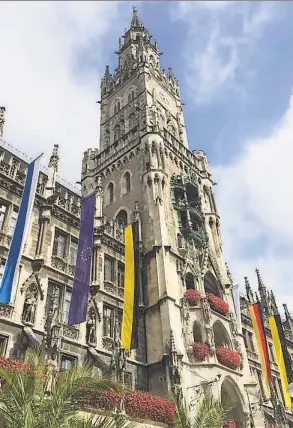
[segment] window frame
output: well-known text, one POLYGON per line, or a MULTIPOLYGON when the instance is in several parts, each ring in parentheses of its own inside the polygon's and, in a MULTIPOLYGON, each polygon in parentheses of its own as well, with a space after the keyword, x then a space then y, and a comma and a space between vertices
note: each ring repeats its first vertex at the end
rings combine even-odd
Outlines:
POLYGON ((18 216, 19 211, 19 207, 15 205, 13 205, 10 213, 9 218, 7 230, 7 235, 11 237, 12 237, 14 232, 18 216), (16 214, 16 215, 14 218, 14 214, 16 214), (11 223, 13 223, 13 224, 11 227, 11 223))
POLYGON ((7 217, 8 213, 8 205, 6 204, 1 200, 0 202, 0 231, 2 231, 5 227, 7 217), (3 212, 1 209, 3 207, 5 207, 5 211, 3 212), (3 219, 2 221, 1 223, 1 219, 3 219))
POLYGON ((65 260, 67 255, 67 247, 69 236, 67 233, 57 228, 55 228, 54 235, 53 246, 52 255, 55 257, 57 257, 63 260, 65 260), (61 256, 59 253, 59 245, 60 247, 59 240, 56 238, 63 237, 64 239, 64 248, 63 253, 61 256))
POLYGON ((78 357, 69 353, 65 352, 64 353, 61 349, 60 356, 60 361, 59 363, 60 371, 71 369, 75 366, 74 365, 78 363, 78 357), (67 360, 68 361, 72 361, 73 363, 71 367, 70 368, 62 367, 63 358, 64 356, 67 360))
POLYGON ((113 338, 114 336, 114 331, 115 313, 115 307, 112 306, 106 303, 104 303, 103 306, 103 337, 113 338), (106 310, 111 311, 111 315, 110 316, 106 316, 106 310), (109 324, 109 320, 110 322, 110 327, 109 324))
POLYGON ((104 254, 104 281, 114 283, 115 279, 115 259, 110 256, 106 254, 104 254), (106 272, 105 265, 106 267, 106 262, 108 262, 111 264, 111 268, 110 270, 111 272, 110 279, 106 278, 106 272))
POLYGON ((0 357, 5 358, 6 356, 7 350, 8 348, 9 336, 8 336, 4 334, 0 333, 0 357), (3 345, 2 343, 2 339, 4 343, 3 345))
POLYGON ((75 236, 70 236, 69 254, 69 265, 74 266, 76 265, 77 258, 78 246, 78 238, 74 237, 75 236), (72 264, 72 252, 73 246, 72 248, 72 243, 74 243, 76 244, 76 248, 74 249, 75 255, 75 260, 72 264))

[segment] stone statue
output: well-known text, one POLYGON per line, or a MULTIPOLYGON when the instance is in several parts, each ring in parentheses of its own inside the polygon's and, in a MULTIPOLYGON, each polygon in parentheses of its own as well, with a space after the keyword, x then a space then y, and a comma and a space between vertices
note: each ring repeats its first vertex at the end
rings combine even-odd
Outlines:
POLYGON ((95 313, 93 309, 91 309, 86 325, 86 342, 91 345, 96 345, 97 340, 96 339, 96 318, 95 313))
POLYGON ((30 324, 34 324, 35 320, 36 307, 37 303, 37 291, 34 289, 29 289, 26 294, 23 311, 22 318, 23 322, 26 323, 30 324))
POLYGON ((45 391, 45 395, 50 396, 54 393, 56 382, 58 371, 57 353, 52 353, 51 358, 47 361, 46 366, 46 380, 45 391))

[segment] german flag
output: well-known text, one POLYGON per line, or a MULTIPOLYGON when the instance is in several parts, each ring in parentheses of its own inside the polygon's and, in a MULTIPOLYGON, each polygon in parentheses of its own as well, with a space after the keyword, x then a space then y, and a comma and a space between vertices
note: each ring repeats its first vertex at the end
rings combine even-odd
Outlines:
POLYGON ((268 319, 270 327, 277 360, 279 369, 282 387, 285 403, 285 408, 291 409, 292 403, 291 397, 288 393, 288 385, 292 380, 292 368, 290 360, 290 356, 288 350, 286 346, 286 341, 280 316, 281 315, 277 314, 269 317, 268 319))
POLYGON ((270 397, 270 384, 272 380, 272 375, 270 363, 268 353, 268 348, 265 333, 264 325, 262 315, 262 311, 260 302, 249 305, 249 309, 253 326, 253 328, 258 347, 259 356, 261 364, 262 370, 262 375, 265 395, 268 400, 270 397))
POLYGON ((138 347, 138 318, 137 313, 139 301, 140 279, 139 247, 139 222, 135 222, 130 224, 124 229, 125 233, 125 276, 124 299, 122 325, 121 340, 121 347, 126 350, 135 349, 138 347))

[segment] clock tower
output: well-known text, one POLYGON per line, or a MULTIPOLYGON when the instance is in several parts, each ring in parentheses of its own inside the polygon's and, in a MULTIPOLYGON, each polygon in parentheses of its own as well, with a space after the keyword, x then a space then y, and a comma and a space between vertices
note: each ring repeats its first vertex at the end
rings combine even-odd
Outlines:
MULTIPOLYGON (((214 186, 206 154, 201 150, 189 151, 179 85, 170 66, 166 72, 160 65, 161 52, 159 46, 139 19, 137 9, 133 7, 133 14, 130 26, 119 41, 117 52, 118 66, 112 73, 107 65, 101 84, 101 94, 100 149, 91 149, 84 153, 82 173, 82 187, 84 196, 97 189, 99 203, 96 218, 96 230, 106 230, 111 224, 119 237, 123 235, 123 227, 135 220, 140 222, 141 263, 140 324, 139 348, 131 354, 131 361, 143 365, 147 378, 148 390, 154 394, 167 395, 172 391, 182 393, 189 402, 196 402, 196 394, 203 395, 207 390, 224 400, 227 406, 232 408, 239 427, 244 427, 248 418, 247 390, 255 388, 251 377, 241 331, 237 322, 231 292, 233 284, 223 256, 219 216, 214 197, 214 186), (226 348, 236 361, 232 369, 220 362, 219 349, 226 348), (194 344, 209 352, 203 357, 196 356, 194 344)), ((97 273, 107 255, 97 254, 98 243, 93 256, 93 282, 98 277, 97 273)))

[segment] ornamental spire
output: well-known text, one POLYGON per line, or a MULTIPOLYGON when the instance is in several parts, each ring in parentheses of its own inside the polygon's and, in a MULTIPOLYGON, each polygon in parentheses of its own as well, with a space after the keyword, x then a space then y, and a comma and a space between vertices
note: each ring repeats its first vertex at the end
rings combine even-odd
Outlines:
POLYGON ((134 6, 132 7, 133 11, 133 12, 131 24, 131 28, 142 28, 144 27, 138 16, 138 9, 134 6))
POLYGON ((6 108, 3 106, 1 106, 0 109, 0 137, 3 137, 4 128, 5 120, 5 116, 6 108))
POLYGON ((245 282, 245 286, 247 298, 250 303, 253 303, 254 299, 253 292, 251 288, 250 284, 247 277, 244 277, 245 282))

